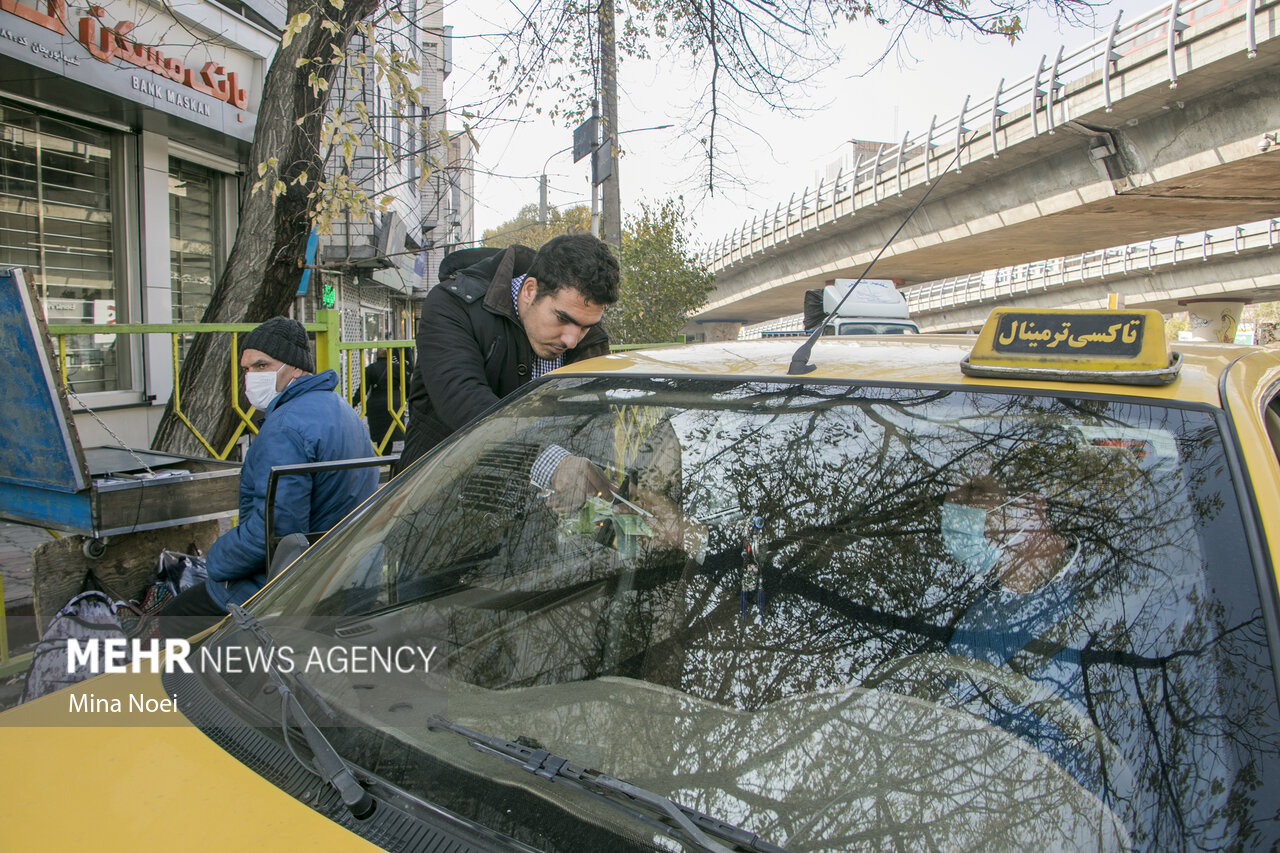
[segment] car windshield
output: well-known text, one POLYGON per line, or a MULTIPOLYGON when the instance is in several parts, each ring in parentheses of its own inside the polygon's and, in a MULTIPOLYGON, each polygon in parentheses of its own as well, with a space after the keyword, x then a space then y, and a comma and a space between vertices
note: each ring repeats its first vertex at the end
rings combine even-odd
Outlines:
MULTIPOLYGON (((896 847, 950 849, 1269 847, 1277 841, 1277 700, 1254 564, 1217 413, 1198 407, 953 389, 621 376, 551 376, 388 484, 375 502, 251 602, 251 609, 295 657, 329 662, 306 675, 342 719, 333 740, 345 758, 439 806, 542 849, 683 849, 680 841, 579 791, 535 776, 427 720, 435 713, 464 728, 543 749, 746 829, 792 852, 896 847), (557 512, 558 492, 533 484, 537 465, 565 456, 611 483, 579 508, 557 512), (419 652, 431 665, 379 667, 369 648, 419 652)), ((257 681, 224 676, 247 695, 257 681)), ((273 699, 250 697, 274 715, 273 699)), ((225 628, 212 649, 238 635, 225 628)))
POLYGON ((875 322, 862 321, 854 323, 841 323, 839 327, 839 335, 881 334, 915 334, 919 331, 913 326, 903 324, 888 322, 879 323, 875 322))

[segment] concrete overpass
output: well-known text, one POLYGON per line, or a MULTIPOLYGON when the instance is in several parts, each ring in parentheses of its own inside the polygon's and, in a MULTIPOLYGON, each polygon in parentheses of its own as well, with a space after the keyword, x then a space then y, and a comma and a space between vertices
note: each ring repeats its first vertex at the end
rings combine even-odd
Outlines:
POLYGON ((1126 26, 1118 16, 1108 35, 1070 54, 1043 58, 1035 74, 972 106, 967 101, 955 117, 854 163, 852 170, 746 223, 711 248, 708 259, 717 283, 708 305, 692 319, 724 335, 742 325, 797 312, 804 290, 836 277, 857 277, 938 176, 938 188, 877 263, 872 275, 912 284, 1147 239, 1280 216, 1280 144, 1263 151, 1263 142, 1280 128, 1280 0, 1206 0, 1196 3, 1166 5, 1126 26))

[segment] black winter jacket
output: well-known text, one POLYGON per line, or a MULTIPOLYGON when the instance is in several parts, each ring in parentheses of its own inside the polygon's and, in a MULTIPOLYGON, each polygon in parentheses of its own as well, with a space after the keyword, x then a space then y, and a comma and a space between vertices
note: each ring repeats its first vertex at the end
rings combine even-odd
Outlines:
MULTIPOLYGON (((417 359, 409 391, 409 421, 404 450, 396 471, 403 469, 454 432, 529 381, 535 356, 510 297, 512 279, 527 272, 535 253, 525 246, 514 246, 457 273, 456 277, 436 285, 424 299, 416 334, 417 359)), ((590 328, 576 347, 564 353, 565 365, 609 352, 608 332, 599 324, 590 328)))
MULTIPOLYGON (((365 404, 370 435, 375 445, 380 444, 392 426, 392 417, 388 407, 388 386, 390 386, 390 409, 398 410, 403 400, 402 389, 400 383, 400 369, 401 351, 397 349, 388 354, 386 350, 381 351, 371 364, 365 366, 363 374, 365 404)), ((413 358, 412 353, 406 353, 406 378, 412 383, 413 358)), ((403 441, 404 431, 397 427, 388 446, 397 441, 403 441)))

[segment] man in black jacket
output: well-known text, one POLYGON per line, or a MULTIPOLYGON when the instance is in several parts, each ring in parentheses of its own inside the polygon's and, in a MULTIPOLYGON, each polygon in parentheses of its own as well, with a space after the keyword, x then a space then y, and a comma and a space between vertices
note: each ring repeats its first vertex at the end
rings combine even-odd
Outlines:
MULTIPOLYGON (((609 352, 609 339, 601 323, 604 309, 618 300, 619 266, 608 245, 591 235, 575 234, 553 238, 536 253, 523 245, 496 252, 453 275, 449 256, 441 265, 442 282, 425 297, 416 333, 417 361, 409 391, 409 423, 404 450, 396 471, 402 470, 453 432, 526 383, 562 365, 609 352)), ((584 460, 554 453, 539 460, 543 485, 556 486, 572 501, 580 489, 569 483, 607 487, 607 481, 584 460)))

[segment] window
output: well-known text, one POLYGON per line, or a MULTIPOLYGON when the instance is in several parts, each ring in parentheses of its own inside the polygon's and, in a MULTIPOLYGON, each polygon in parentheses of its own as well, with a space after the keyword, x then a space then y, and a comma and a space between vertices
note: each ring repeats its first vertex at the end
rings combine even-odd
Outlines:
POLYGON ((402 121, 398 115, 398 109, 394 101, 388 98, 388 102, 389 114, 388 118, 390 125, 390 143, 397 159, 402 158, 404 153, 401 147, 401 131, 402 121))
MULTIPOLYGON (((192 323, 201 321, 221 272, 223 253, 223 236, 218 215, 220 209, 220 175, 212 170, 171 158, 169 173, 169 215, 171 272, 172 318, 175 323, 192 323)), ((180 357, 184 357, 193 335, 184 335, 180 345, 180 357)))
MULTIPOLYGON (((31 269, 38 296, 49 323, 115 323, 119 303, 124 301, 123 264, 117 255, 119 205, 112 180, 114 136, 108 132, 7 104, 0 104, 0 265, 31 269)), ((80 393, 123 389, 131 386, 126 338, 112 335, 82 335, 67 339, 67 378, 71 389, 80 393)))
POLYGON ((417 194, 418 165, 417 167, 418 145, 416 131, 419 119, 417 107, 410 103, 408 107, 407 138, 407 161, 406 165, 409 189, 412 193, 417 194))

